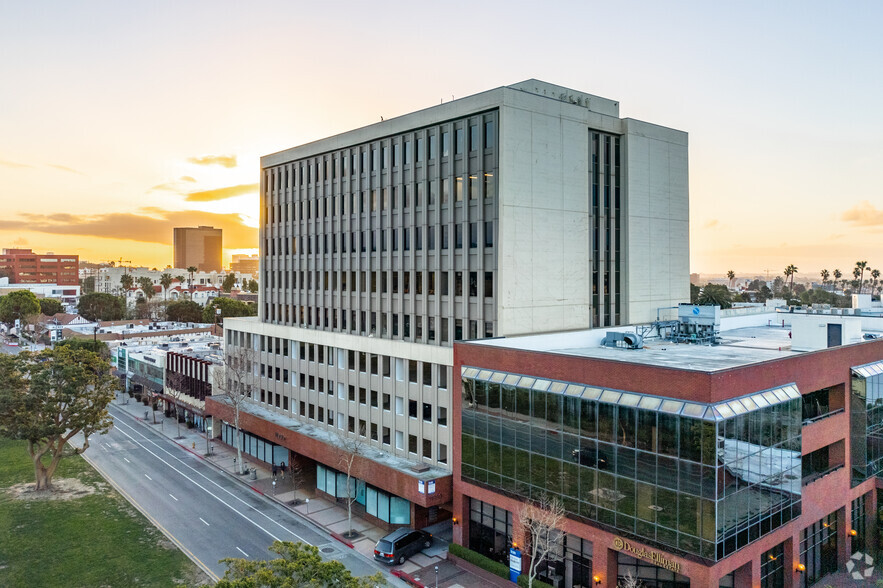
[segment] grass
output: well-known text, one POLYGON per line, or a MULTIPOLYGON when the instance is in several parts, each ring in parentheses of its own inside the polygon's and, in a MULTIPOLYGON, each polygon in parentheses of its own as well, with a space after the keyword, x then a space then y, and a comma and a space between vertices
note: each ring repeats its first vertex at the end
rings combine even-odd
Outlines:
POLYGON ((206 581, 205 575, 120 495, 80 456, 63 459, 53 479, 74 478, 99 490, 95 493, 70 500, 16 500, 6 491, 11 485, 34 482, 34 473, 25 443, 0 439, 0 586, 9 587, 168 587, 179 583, 194 584, 206 581))

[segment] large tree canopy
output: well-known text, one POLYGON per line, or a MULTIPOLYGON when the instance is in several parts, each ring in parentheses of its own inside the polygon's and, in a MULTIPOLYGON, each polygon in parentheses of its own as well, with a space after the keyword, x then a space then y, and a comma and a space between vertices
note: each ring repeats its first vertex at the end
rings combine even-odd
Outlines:
POLYGON ((196 302, 189 300, 183 300, 167 304, 166 313, 168 321, 185 322, 202 322, 203 307, 196 302))
POLYGON ((123 298, 104 293, 90 293, 80 297, 78 308, 79 314, 88 320, 93 321, 99 321, 120 320, 126 317, 126 306, 123 298))
POLYGON ((41 312, 41 307, 34 293, 27 290, 21 290, 12 292, 4 296, 0 296, 0 322, 13 326, 16 320, 20 320, 24 323, 30 322, 30 320, 41 312))
POLYGON ((212 298, 212 300, 203 310, 202 321, 208 323, 214 323, 216 315, 216 308, 221 308, 220 318, 230 317, 251 316, 256 315, 256 307, 236 299, 223 297, 212 298))
POLYGON ((256 561, 237 558, 227 558, 222 560, 228 568, 224 576, 214 587, 219 588, 250 588, 261 587, 284 588, 299 588, 303 587, 316 588, 331 586, 338 588, 370 588, 387 585, 381 572, 369 576, 355 577, 341 562, 334 560, 323 560, 317 547, 300 543, 274 541, 269 550, 282 556, 272 560, 256 561))
POLYGON ((702 290, 698 297, 698 304, 703 305, 716 305, 721 307, 721 309, 726 309, 732 307, 732 296, 728 288, 724 285, 708 283, 702 290))
POLYGON ((59 300, 52 298, 43 298, 38 301, 42 314, 48 316, 52 316, 58 313, 64 313, 64 307, 59 300))
POLYGON ((29 453, 34 463, 37 490, 52 490, 52 478, 61 459, 66 456, 82 453, 88 448, 90 434, 107 432, 113 424, 107 408, 118 388, 119 380, 110 374, 110 362, 87 349, 66 345, 33 354, 25 352, 16 355, 0 355, 0 436, 27 441, 29 453), (69 441, 78 434, 83 434, 84 444, 78 448, 69 445, 69 441))

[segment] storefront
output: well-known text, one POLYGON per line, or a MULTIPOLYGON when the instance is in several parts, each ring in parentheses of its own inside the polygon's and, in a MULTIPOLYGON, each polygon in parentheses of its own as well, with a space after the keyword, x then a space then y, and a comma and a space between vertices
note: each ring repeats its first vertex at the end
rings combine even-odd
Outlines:
POLYGON ((221 441, 235 448, 240 447, 243 453, 258 460, 275 465, 290 464, 289 453, 288 449, 248 432, 240 430, 238 442, 235 427, 223 420, 221 426, 221 441))
POLYGON ((316 484, 316 489, 334 498, 346 498, 355 494, 355 503, 361 506, 366 514, 392 526, 406 526, 411 524, 411 503, 405 499, 388 493, 374 486, 354 477, 350 478, 350 491, 347 490, 347 474, 317 463, 316 484))

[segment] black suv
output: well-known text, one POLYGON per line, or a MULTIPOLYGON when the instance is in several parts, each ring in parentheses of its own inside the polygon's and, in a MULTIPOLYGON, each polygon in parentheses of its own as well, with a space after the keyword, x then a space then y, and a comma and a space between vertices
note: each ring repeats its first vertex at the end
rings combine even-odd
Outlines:
POLYGON ((374 549, 374 560, 388 564, 403 564, 411 556, 432 545, 432 535, 424 531, 407 528, 401 528, 380 539, 374 549))

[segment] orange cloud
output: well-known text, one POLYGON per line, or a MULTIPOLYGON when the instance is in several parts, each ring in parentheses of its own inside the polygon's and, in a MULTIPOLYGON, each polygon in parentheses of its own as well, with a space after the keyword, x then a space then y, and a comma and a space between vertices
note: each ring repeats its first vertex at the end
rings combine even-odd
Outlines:
POLYGON ((256 183, 252 184, 246 184, 202 191, 191 192, 187 194, 185 200, 193 202, 203 202, 221 200, 244 195, 257 195, 259 184, 256 183))
POLYGON ((712 219, 703 224, 703 228, 709 229, 710 228, 714 228, 712 227, 718 226, 719 222, 717 219, 712 219))
POLYGON ((204 155, 206 156, 195 157, 191 157, 186 160, 189 162, 198 165, 220 165, 226 168, 232 168, 237 166, 237 159, 235 155, 204 155))
POLYGON ((878 210, 869 202, 865 200, 852 208, 844 212, 841 216, 842 220, 853 223, 858 226, 876 226, 883 225, 883 210, 878 210))
POLYGON ((0 160, 0 165, 13 168, 30 168, 34 166, 24 164, 19 163, 6 160, 0 160))
POLYGON ((51 167, 54 168, 71 173, 77 174, 80 175, 84 175, 83 173, 79 171, 65 166, 53 164, 48 164, 50 168, 51 167))
POLYGON ((195 178, 194 178, 191 176, 182 176, 178 179, 181 181, 192 182, 196 182, 195 178))
POLYGON ((21 213, 19 219, 9 220, 0 220, 0 230, 30 231, 60 235, 72 235, 126 240, 167 245, 172 243, 173 227, 209 225, 223 229, 224 248, 252 248, 257 245, 258 237, 257 229, 245 225, 240 214, 221 214, 198 211, 165 211, 154 208, 147 208, 140 211, 147 214, 129 213, 112 213, 100 215, 44 214, 21 213))

